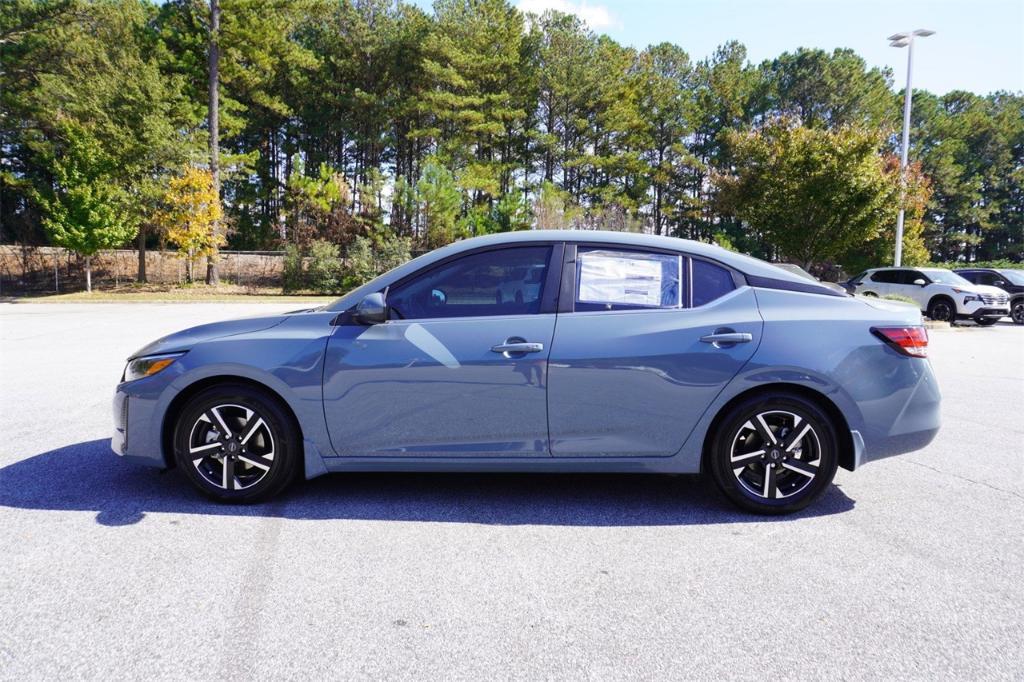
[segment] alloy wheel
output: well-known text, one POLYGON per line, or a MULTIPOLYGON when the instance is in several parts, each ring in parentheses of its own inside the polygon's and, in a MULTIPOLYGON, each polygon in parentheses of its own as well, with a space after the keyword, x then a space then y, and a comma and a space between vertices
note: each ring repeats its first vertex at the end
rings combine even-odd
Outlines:
POLYGON ((779 410, 771 410, 758 413, 739 428, 732 441, 729 466, 739 485, 751 495, 765 499, 782 499, 796 495, 809 487, 818 475, 821 456, 821 442, 810 422, 791 412, 779 410))
POLYGON ((188 439, 188 458, 203 479, 215 487, 225 490, 244 490, 257 484, 269 474, 275 462, 275 445, 273 435, 266 419, 251 408, 235 404, 219 404, 204 411, 193 424, 188 439))
POLYGON ((950 307, 948 303, 940 301, 936 303, 932 306, 931 313, 929 316, 932 320, 943 322, 950 321, 952 315, 950 307))
POLYGON ((1011 317, 1014 323, 1019 324, 1024 324, 1024 301, 1014 303, 1011 313, 1011 317))

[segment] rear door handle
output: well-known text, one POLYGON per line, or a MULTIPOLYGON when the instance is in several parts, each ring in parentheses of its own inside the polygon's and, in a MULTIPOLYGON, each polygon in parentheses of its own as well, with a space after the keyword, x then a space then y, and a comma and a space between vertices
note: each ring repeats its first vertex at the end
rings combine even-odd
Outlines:
POLYGON ((716 330, 715 333, 700 337, 701 342, 714 344, 716 348, 734 344, 751 342, 753 338, 752 334, 744 332, 736 332, 732 331, 716 330))
POLYGON ((543 351, 544 347, 542 343, 536 342, 508 342, 496 345, 491 347, 491 351, 497 353, 533 353, 543 351))

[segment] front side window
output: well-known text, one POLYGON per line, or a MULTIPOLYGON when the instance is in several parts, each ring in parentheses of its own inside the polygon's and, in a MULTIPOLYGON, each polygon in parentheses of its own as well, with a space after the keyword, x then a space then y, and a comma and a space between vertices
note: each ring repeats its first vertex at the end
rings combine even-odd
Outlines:
POLYGON ((692 298, 692 305, 696 307, 706 304, 734 290, 735 286, 732 273, 724 268, 708 262, 695 259, 692 262, 692 298))
POLYGON ((411 319, 536 314, 540 309, 551 251, 551 246, 531 246, 486 251, 468 255, 432 269, 390 289, 387 295, 387 302, 392 317, 398 319, 411 319))
POLYGON ((577 253, 575 311, 659 308, 677 308, 683 305, 682 286, 682 273, 683 261, 680 255, 599 248, 580 249, 577 253))
POLYGON ((871 280, 880 283, 899 283, 899 271, 891 270, 875 271, 871 276, 871 280))

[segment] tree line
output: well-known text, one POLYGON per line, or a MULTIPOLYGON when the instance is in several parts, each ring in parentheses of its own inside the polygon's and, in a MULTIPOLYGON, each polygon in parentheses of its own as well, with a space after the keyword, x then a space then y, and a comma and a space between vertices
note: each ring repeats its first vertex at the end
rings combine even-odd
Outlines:
POLYGON ((434 247, 470 235, 535 227, 634 230, 716 242, 760 257, 851 269, 890 262, 896 213, 902 201, 907 211, 905 261, 1021 259, 1024 254, 1024 100, 1022 93, 915 92, 910 170, 903 176, 896 157, 902 98, 888 70, 870 67, 853 50, 796 49, 759 64, 751 63, 742 44, 727 41, 706 59, 695 60, 680 46, 664 43, 638 50, 591 31, 575 16, 553 11, 527 16, 504 0, 437 0, 431 13, 397 0, 97 0, 6 0, 0 19, 0 241, 67 246, 83 254, 136 241, 139 250, 172 243, 192 260, 225 245, 238 249, 354 250, 362 256, 434 247))

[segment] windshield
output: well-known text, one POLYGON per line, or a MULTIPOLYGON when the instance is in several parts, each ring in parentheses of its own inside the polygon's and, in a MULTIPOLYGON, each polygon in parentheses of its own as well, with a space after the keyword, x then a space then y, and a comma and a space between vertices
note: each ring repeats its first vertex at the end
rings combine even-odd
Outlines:
POLYGON ((970 282, 961 276, 951 271, 938 269, 932 270, 922 270, 925 275, 935 283, 965 286, 971 286, 970 282))
POLYGON ((1015 285, 1024 286, 1024 270, 1006 269, 997 271, 1002 275, 1012 284, 1015 285))

